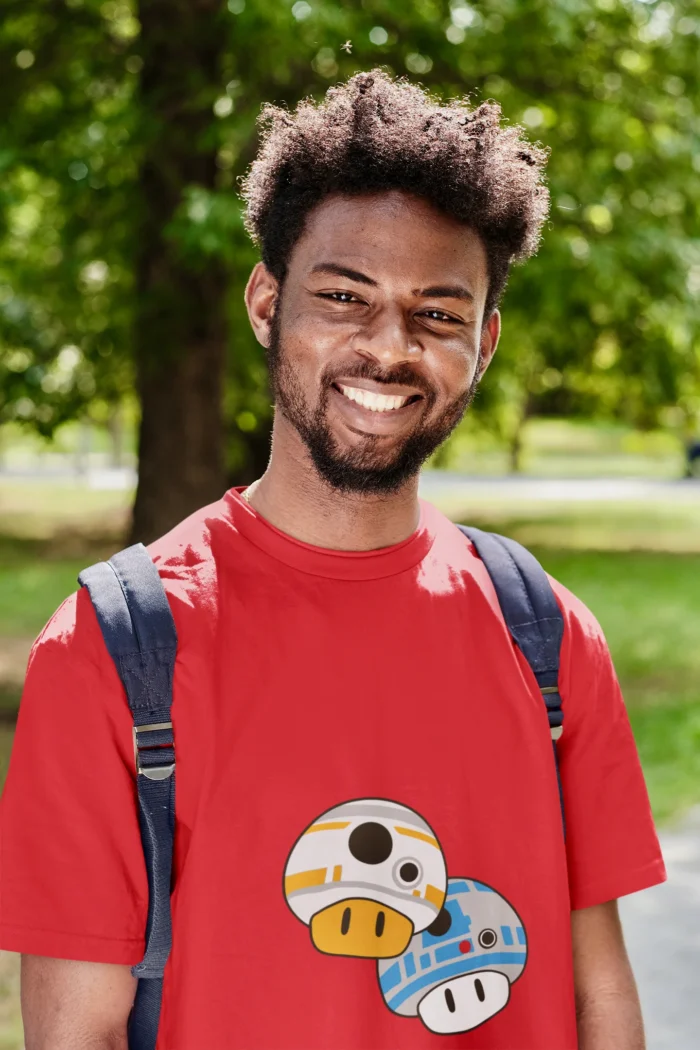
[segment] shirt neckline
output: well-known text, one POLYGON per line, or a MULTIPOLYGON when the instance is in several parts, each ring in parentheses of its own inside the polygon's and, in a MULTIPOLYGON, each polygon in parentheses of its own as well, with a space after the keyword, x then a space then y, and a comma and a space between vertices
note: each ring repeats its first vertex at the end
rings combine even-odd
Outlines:
POLYGON ((367 551, 341 551, 317 547, 294 538, 275 527, 258 513, 242 496, 245 486, 230 489, 225 495, 231 521, 238 532, 257 547, 279 561, 308 574, 342 580, 368 580, 391 576, 412 568, 423 560, 431 548, 435 537, 435 531, 428 512, 430 507, 420 500, 420 519, 417 529, 404 541, 388 547, 367 551))

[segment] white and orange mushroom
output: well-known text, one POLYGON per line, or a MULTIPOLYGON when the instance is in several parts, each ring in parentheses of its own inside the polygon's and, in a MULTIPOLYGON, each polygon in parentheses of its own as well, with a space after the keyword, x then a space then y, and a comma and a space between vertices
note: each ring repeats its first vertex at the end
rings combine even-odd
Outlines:
POLYGON ((312 940, 318 950, 328 954, 379 959, 401 955, 415 934, 425 930, 439 914, 446 896, 447 874, 442 849, 431 827, 415 811, 399 803, 380 799, 359 799, 340 804, 315 819, 300 836, 289 855, 284 874, 284 894, 291 911, 310 928, 312 940))

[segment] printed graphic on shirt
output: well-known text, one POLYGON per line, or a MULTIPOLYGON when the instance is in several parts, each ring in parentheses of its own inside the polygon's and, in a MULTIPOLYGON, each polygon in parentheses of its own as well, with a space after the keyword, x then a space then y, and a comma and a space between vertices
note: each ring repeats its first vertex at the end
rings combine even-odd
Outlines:
POLYGON ((429 824, 415 811, 399 803, 380 799, 358 799, 341 804, 321 814, 305 829, 290 852, 284 874, 284 894, 293 914, 310 927, 312 943, 324 954, 385 960, 403 954, 414 935, 426 930, 440 914, 446 895, 447 877, 445 861, 439 841, 429 824))
POLYGON ((456 1034, 474 1029, 504 1009, 510 999, 510 987, 522 974, 527 959, 527 940, 522 922, 509 902, 489 886, 471 879, 450 878, 444 907, 430 927, 414 936, 401 958, 389 961, 380 959, 377 964, 380 989, 387 1005, 393 1012, 406 1017, 419 1017, 428 1029, 437 1034, 456 1034))
POLYGON ((379 989, 386 1005, 395 1015, 420 1019, 432 1033, 448 1035, 471 1031, 502 1011, 509 1003, 511 986, 522 974, 527 958, 527 940, 523 923, 510 903, 490 886, 469 878, 447 878, 445 858, 433 828, 414 810, 392 800, 358 799, 341 804, 321 814, 305 829, 289 853, 284 874, 284 894, 292 913, 309 927, 314 946, 323 954, 376 959, 379 989))

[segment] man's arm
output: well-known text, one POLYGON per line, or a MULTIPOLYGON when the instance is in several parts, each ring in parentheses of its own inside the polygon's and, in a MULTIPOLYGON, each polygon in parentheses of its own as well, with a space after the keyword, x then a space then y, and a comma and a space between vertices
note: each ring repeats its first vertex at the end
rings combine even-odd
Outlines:
POLYGON ((127 1050, 127 1021, 135 993, 136 983, 128 966, 54 959, 33 955, 22 955, 21 998, 26 1050, 127 1050))
POLYGON ((646 1050, 642 1017, 636 985, 625 947, 616 900, 571 912, 571 922, 579 1050, 646 1050))

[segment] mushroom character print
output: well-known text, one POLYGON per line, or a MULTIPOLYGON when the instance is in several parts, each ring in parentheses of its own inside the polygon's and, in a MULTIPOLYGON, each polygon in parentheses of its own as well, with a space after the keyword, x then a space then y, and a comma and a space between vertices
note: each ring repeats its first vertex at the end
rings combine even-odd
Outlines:
POLYGON ((358 799, 341 804, 321 814, 305 829, 291 850, 284 871, 284 895, 293 914, 310 928, 312 942, 321 953, 378 960, 400 956, 407 948, 413 936, 427 929, 441 913, 448 884, 443 852, 432 828, 416 811, 393 801, 378 799, 358 799))
POLYGON ((378 980, 385 1002, 393 1012, 406 1017, 419 1017, 428 1029, 437 1034, 456 1034, 474 1029, 504 1009, 509 1001, 511 986, 522 974, 527 958, 527 940, 522 921, 507 900, 490 887, 473 879, 455 878, 449 880, 445 905, 437 919, 428 929, 416 934, 405 952, 398 960, 378 960, 378 980))

